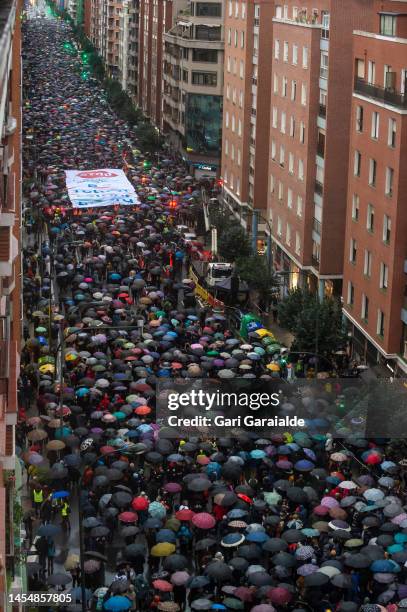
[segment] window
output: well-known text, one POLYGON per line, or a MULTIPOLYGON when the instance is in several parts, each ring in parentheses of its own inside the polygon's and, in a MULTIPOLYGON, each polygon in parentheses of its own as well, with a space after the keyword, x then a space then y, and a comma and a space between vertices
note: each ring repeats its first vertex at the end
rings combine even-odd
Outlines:
POLYGON ((304 122, 301 121, 300 126, 300 133, 299 137, 300 143, 304 144, 305 140, 305 126, 304 122))
POLYGON ((241 16, 242 20, 245 20, 246 8, 245 1, 243 1, 241 7, 241 16))
POLYGON ((389 146, 393 148, 396 146, 396 137, 397 123, 395 119, 391 118, 389 118, 388 123, 388 146, 389 146))
POLYGON ((276 39, 274 45, 274 58, 278 60, 280 55, 280 44, 278 39, 276 39))
POLYGON ((352 282, 350 281, 348 281, 347 296, 347 304, 351 306, 353 306, 354 302, 354 287, 352 282))
POLYGON ((397 19, 396 16, 388 15, 380 15, 380 33, 381 35, 393 37, 396 36, 396 23, 397 19))
POLYGON ((291 228, 289 224, 287 222, 286 229, 286 243, 289 247, 291 244, 291 228))
POLYGON ((372 276, 371 275, 372 257, 371 252, 365 249, 364 256, 364 275, 368 277, 372 276))
POLYGON ((231 44, 231 28, 228 28, 228 33, 227 40, 229 47, 231 44))
POLYGON ((292 16, 293 20, 296 20, 298 17, 298 7, 295 7, 295 5, 292 9, 292 16))
POLYGON ((388 197, 392 197, 393 193, 394 172, 393 168, 388 167, 386 168, 385 183, 385 193, 388 197))
POLYGON ((302 66, 304 69, 308 68, 308 47, 304 46, 302 50, 302 66))
POLYGON ((377 327, 376 332, 377 330, 377 335, 383 337, 384 335, 385 316, 383 312, 379 309, 378 308, 377 323, 377 327))
POLYGON ((372 204, 368 204, 367 211, 367 224, 366 226, 368 231, 373 232, 374 230, 374 207, 372 204))
POLYGON ((241 90, 239 94, 239 107, 242 108, 243 106, 243 91, 241 90))
POLYGON ((284 19, 288 19, 288 5, 284 5, 283 10, 284 19))
POLYGON ((228 139, 225 139, 225 156, 228 156, 229 148, 229 143, 228 139))
POLYGON ((274 161, 275 161, 276 157, 276 143, 273 139, 272 141, 271 146, 271 156, 274 161))
POLYGON ((301 88, 301 104, 304 106, 306 106, 307 102, 307 96, 306 87, 304 83, 302 83, 301 88))
POLYGON ((221 17, 222 13, 221 9, 222 5, 221 3, 197 2, 195 4, 195 15, 199 17, 221 17))
POLYGON ((370 158, 369 163, 369 185, 374 187, 376 184, 377 165, 376 160, 370 158))
POLYGON ((297 65, 298 63, 298 47, 295 43, 292 48, 292 61, 293 65, 297 65))
POLYGON ((242 135, 242 122, 240 118, 238 121, 238 136, 241 137, 242 135))
POLYGON ((281 95, 284 97, 288 96, 287 95, 287 87, 288 81, 287 77, 283 77, 282 82, 282 90, 281 95))
POLYGON ((360 199, 358 195, 357 194, 353 194, 352 203, 352 219, 356 221, 357 221, 359 217, 359 211, 360 199))
POLYGON ((351 239, 350 242, 350 248, 349 257, 349 261, 354 264, 356 263, 357 251, 357 244, 355 239, 351 239))
POLYGON ((245 35, 244 31, 241 31, 240 41, 240 45, 242 49, 244 48, 245 44, 245 35))
POLYGON ((237 178, 236 183, 236 194, 239 195, 240 195, 240 178, 237 178))
POLYGON ((371 136, 371 138, 378 139, 379 137, 379 113, 377 112, 372 112, 371 136))
POLYGON ((218 59, 218 54, 217 50, 213 49, 202 49, 194 48, 192 51, 192 61, 196 62, 200 62, 217 63, 218 59))
POLYGON ((226 99, 229 100, 230 98, 230 87, 229 83, 226 87, 226 99))
POLYGON ((362 294, 362 303, 361 316, 363 320, 368 321, 369 307, 369 301, 368 297, 364 294, 362 294))
POLYGON ((288 62, 289 49, 289 45, 287 41, 284 41, 283 48, 283 60, 284 62, 288 62))
POLYGON ((280 147, 279 162, 281 166, 284 166, 285 160, 285 149, 284 145, 280 145, 280 147))
POLYGON ((225 127, 228 128, 229 126, 229 113, 230 112, 226 111, 225 118, 225 127))
POLYGON ((357 106, 356 109, 356 131, 359 132, 363 132, 363 106, 357 106))
POLYGON ((201 40, 206 40, 221 41, 221 27, 211 27, 204 25, 195 25, 195 33, 196 39, 201 40))
POLYGON ((297 196, 297 215, 298 217, 302 217, 303 203, 303 199, 301 196, 297 196))
POLYGON ((320 73, 320 77, 324 79, 328 79, 328 68, 329 60, 328 53, 326 52, 321 52, 320 73))
POLYGON ((298 162, 298 179, 302 181, 304 180, 304 167, 303 160, 299 159, 298 162))
POLYGON ((273 107, 272 112, 272 126, 273 128, 277 128, 278 122, 278 109, 275 107, 273 107))
POLYGON ((296 231, 295 238, 295 251, 297 255, 300 255, 301 251, 301 242, 300 235, 298 231, 296 231))
POLYGON ((227 58, 227 72, 230 73, 231 71, 231 58, 229 55, 227 58))
POLYGON ((370 60, 368 62, 368 83, 371 84, 375 84, 375 62, 370 60))
POLYGON ((278 94, 278 77, 275 73, 274 75, 273 84, 273 92, 274 94, 278 94))
POLYGON ((235 148, 233 142, 231 145, 231 158, 233 162, 235 158, 235 148))
POLYGON ((228 11, 229 17, 232 17, 233 13, 233 4, 232 0, 229 0, 228 9, 229 9, 228 11))
POLYGON ((281 113, 280 129, 281 133, 285 134, 286 132, 286 113, 284 112, 281 113))
POLYGON ((235 3, 235 18, 237 19, 239 15, 239 4, 238 0, 236 0, 235 3))
POLYGON ((244 61, 242 60, 240 60, 240 72, 239 74, 241 79, 245 78, 244 77, 244 61))
POLYGON ((232 100, 233 104, 236 104, 236 96, 237 94, 236 89, 234 86, 232 96, 232 100))
POLYGON ((384 290, 388 288, 388 266, 382 262, 380 264, 380 278, 379 283, 380 289, 384 290))
POLYGON ((361 154, 359 151, 355 150, 354 155, 354 175, 360 177, 361 167, 361 154))
POLYGON ((288 188, 287 193, 287 205, 289 209, 291 209, 293 204, 293 193, 291 188, 288 188))
POLYGON ((294 155, 291 151, 289 154, 289 161, 288 170, 290 174, 294 174, 294 155))
POLYGON ((235 49, 238 45, 238 31, 236 28, 234 31, 234 43, 235 49))
POLYGON ((235 116, 233 113, 232 116, 231 129, 233 133, 235 132, 235 128, 236 124, 235 116))
POLYGON ((283 202, 284 191, 284 187, 282 182, 280 181, 279 180, 278 189, 278 197, 279 201, 283 202))
POLYGON ((276 18, 281 19, 283 15, 282 9, 283 10, 281 5, 277 5, 276 8, 276 18))
POLYGON ((294 116, 291 116, 290 119, 290 135, 293 139, 295 135, 295 120, 294 116))
POLYGON ((296 97, 296 89, 297 85, 295 80, 292 80, 291 85, 291 100, 294 101, 295 101, 296 97))
POLYGON ((383 231, 382 238, 385 243, 388 244, 390 243, 391 233, 391 218, 387 215, 385 214, 383 218, 383 231))
POLYGON ((182 76, 183 82, 188 83, 188 70, 182 70, 182 76))
POLYGON ((282 232, 282 222, 280 217, 278 217, 277 222, 277 233, 281 238, 282 232))
POLYGON ((356 58, 355 65, 355 73, 357 77, 357 78, 364 79, 365 75, 365 63, 364 59, 356 58))
POLYGON ((270 177, 270 193, 274 193, 275 187, 275 182, 274 175, 271 174, 270 177))

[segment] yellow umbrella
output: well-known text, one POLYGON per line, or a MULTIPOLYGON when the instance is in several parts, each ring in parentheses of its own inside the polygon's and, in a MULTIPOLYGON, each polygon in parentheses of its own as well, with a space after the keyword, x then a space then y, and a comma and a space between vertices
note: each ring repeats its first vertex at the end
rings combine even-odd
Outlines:
POLYGON ((271 363, 266 366, 269 370, 276 372, 280 371, 280 366, 276 363, 271 363))
POLYGON ((55 366, 51 364, 45 364, 41 366, 40 365, 39 371, 44 374, 49 373, 54 373, 55 371, 55 366))
POLYGON ((76 353, 70 352, 65 355, 65 361, 75 361, 78 359, 79 355, 76 353))
POLYGON ((265 337, 269 337, 275 340, 275 337, 273 333, 268 330, 264 328, 260 328, 255 331, 256 335, 257 335, 261 338, 265 337))
POLYGON ((159 543, 153 546, 150 552, 151 555, 155 557, 166 557, 170 555, 175 552, 176 548, 177 547, 173 544, 165 542, 159 543))

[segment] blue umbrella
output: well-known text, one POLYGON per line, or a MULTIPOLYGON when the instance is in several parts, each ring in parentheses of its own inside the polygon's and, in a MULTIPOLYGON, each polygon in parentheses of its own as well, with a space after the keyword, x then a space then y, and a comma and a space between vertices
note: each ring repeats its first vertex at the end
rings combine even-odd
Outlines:
POLYGON ((246 540, 253 543, 258 543, 262 544, 266 542, 269 538, 268 536, 265 532, 259 531, 249 533, 246 537, 246 540))
POLYGON ((238 509, 233 509, 227 513, 227 518, 232 519, 240 519, 248 515, 248 512, 244 510, 238 509))
POLYGON ((113 612, 124 612, 128 610, 132 607, 132 603, 127 597, 121 596, 113 596, 108 599, 104 604, 104 609, 113 612))
POLYGON ((88 394, 90 393, 89 389, 85 387, 82 387, 76 390, 76 396, 79 397, 83 397, 88 394))
POLYGON ((318 537, 320 534, 319 530, 312 528, 304 528, 300 530, 302 531, 300 532, 307 536, 308 537, 318 537))
POLYGON ((230 533, 226 535, 225 535, 223 539, 221 541, 221 545, 225 547, 231 547, 236 546, 244 542, 245 538, 242 534, 238 533, 230 533))
POLYGON ((225 605, 217 603, 215 605, 214 603, 211 607, 212 610, 225 610, 227 609, 225 605))
POLYGON ((210 462, 206 467, 206 473, 209 475, 213 473, 217 474, 219 476, 221 472, 221 465, 217 462, 210 462))
POLYGON ((60 491, 59 491, 52 493, 52 498, 57 499, 62 499, 67 497, 71 494, 68 491, 62 490, 60 491))
POLYGON ((165 518, 166 514, 166 510, 164 506, 160 503, 155 501, 149 504, 148 511, 149 515, 154 518, 158 518, 160 519, 165 518))
POLYGON ((304 448, 303 451, 307 458, 311 460, 312 461, 316 461, 316 456, 313 450, 312 450, 308 448, 304 448))
POLYGON ((310 471, 315 468, 315 464, 308 460, 304 459, 298 461, 294 464, 294 468, 298 471, 302 471, 305 472, 310 471))
POLYGON ((375 573, 397 573, 401 571, 400 567, 395 561, 386 559, 380 560, 380 559, 373 562, 370 567, 370 570, 375 573))
POLYGON ((61 439, 70 435, 72 432, 71 428, 65 426, 56 429, 54 435, 56 439, 61 439))
POLYGON ((398 544, 405 544, 407 541, 407 534, 405 533, 396 533, 394 537, 395 542, 398 544))
POLYGON ((169 455, 168 454, 167 461, 172 462, 179 462, 184 461, 185 457, 182 455, 178 453, 174 453, 169 455))
POLYGON ((168 529, 162 529, 157 532, 156 537, 156 542, 159 543, 167 542, 170 543, 176 543, 176 536, 174 532, 172 530, 168 529))
POLYGON ((254 459, 263 459, 265 456, 266 458, 266 454, 263 450, 259 449, 255 449, 250 452, 250 457, 254 459))
POLYGON ((122 276, 118 273, 112 273, 109 275, 109 279, 115 281, 121 280, 122 276))

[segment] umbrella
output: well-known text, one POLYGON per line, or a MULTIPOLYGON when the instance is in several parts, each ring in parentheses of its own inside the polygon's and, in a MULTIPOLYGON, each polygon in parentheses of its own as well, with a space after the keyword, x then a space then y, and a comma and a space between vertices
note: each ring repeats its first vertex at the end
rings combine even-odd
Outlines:
POLYGON ((68 583, 72 581, 72 576, 69 574, 58 573, 54 573, 48 577, 47 582, 49 585, 60 586, 64 586, 68 584, 68 583))
POLYGON ((132 607, 132 602, 126 597, 116 595, 109 598, 104 604, 104 609, 110 612, 124 612, 128 610, 132 607))
POLYGON ((199 598, 197 599, 192 601, 191 604, 191 608, 198 611, 205 610, 209 610, 211 607, 213 602, 211 600, 203 598, 199 598))
POLYGON ((305 586, 310 587, 317 587, 321 586, 325 584, 329 581, 329 577, 325 574, 321 572, 317 571, 313 573, 304 577, 304 582, 305 586))
POLYGON ((214 527, 216 523, 215 519, 212 515, 208 513, 203 512, 195 514, 192 518, 192 523, 200 529, 210 529, 214 527))
POLYGON ((352 582, 351 577, 350 575, 342 574, 337 574, 331 578, 331 582, 335 587, 343 589, 349 589, 351 586, 352 582))
POLYGON ((181 586, 186 584, 190 578, 190 575, 185 571, 178 571, 171 575, 171 583, 177 586, 181 586))
POLYGON ((158 610, 160 610, 164 612, 178 612, 180 609, 180 605, 173 601, 163 601, 158 604, 158 610))
POLYGON ((172 592, 173 589, 173 585, 169 582, 165 580, 159 579, 152 581, 152 583, 153 587, 157 590, 163 592, 172 592))
POLYGON ((273 603, 277 605, 283 606, 288 604, 292 599, 292 595, 289 590, 281 586, 270 589, 267 593, 268 599, 273 603))
POLYGON ((225 582, 232 578, 232 571, 229 566, 225 563, 221 561, 213 561, 207 565, 205 569, 205 573, 214 580, 220 582, 225 582))
POLYGON ((348 556, 345 560, 345 565, 352 568, 359 569, 366 568, 370 566, 371 562, 369 558, 365 555, 361 553, 356 553, 348 556))
POLYGON ((49 523, 48 524, 40 526, 37 532, 37 535, 47 537, 53 537, 57 535, 61 532, 61 527, 58 525, 56 525, 49 523))
POLYGON ((163 543, 159 543, 153 546, 150 552, 151 555, 155 557, 166 557, 174 553, 176 548, 174 544, 165 542, 163 543))

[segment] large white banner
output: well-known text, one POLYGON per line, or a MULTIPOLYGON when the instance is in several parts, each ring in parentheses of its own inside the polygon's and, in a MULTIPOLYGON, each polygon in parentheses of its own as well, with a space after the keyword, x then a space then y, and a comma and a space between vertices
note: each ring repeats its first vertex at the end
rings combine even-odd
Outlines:
POLYGON ((96 170, 69 170, 65 172, 66 176, 66 182, 69 198, 72 204, 73 208, 103 207, 115 205, 137 205, 140 201, 134 189, 122 169, 98 169, 96 170))

